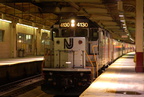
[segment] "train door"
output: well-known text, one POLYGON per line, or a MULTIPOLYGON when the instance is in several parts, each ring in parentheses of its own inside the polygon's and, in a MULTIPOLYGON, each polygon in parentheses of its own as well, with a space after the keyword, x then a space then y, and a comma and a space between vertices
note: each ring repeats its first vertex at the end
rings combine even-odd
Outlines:
POLYGON ((102 64, 103 52, 103 33, 101 29, 99 31, 99 66, 100 64, 99 68, 102 64))
POLYGON ((102 63, 102 67, 105 63, 106 57, 106 40, 105 33, 102 29, 101 36, 101 57, 102 61, 101 59, 102 63))
POLYGON ((104 40, 105 44, 104 42, 105 49, 104 50, 105 61, 104 59, 104 64, 107 64, 109 61, 109 42, 108 44, 109 40, 108 42, 109 38, 108 33, 109 32, 105 31, 105 36, 104 40))
POLYGON ((109 33, 108 36, 108 62, 111 62, 111 41, 109 33))
POLYGON ((113 62, 114 59, 114 48, 115 42, 114 44, 114 39, 112 39, 111 42, 112 45, 111 46, 112 51, 111 52, 111 58, 113 62))

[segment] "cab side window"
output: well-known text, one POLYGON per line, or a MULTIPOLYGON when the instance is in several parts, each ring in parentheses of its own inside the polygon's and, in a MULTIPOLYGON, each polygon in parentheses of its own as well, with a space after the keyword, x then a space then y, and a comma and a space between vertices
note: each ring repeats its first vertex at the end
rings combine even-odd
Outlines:
POLYGON ((91 29, 90 32, 90 41, 96 41, 98 38, 98 34, 97 29, 91 29))

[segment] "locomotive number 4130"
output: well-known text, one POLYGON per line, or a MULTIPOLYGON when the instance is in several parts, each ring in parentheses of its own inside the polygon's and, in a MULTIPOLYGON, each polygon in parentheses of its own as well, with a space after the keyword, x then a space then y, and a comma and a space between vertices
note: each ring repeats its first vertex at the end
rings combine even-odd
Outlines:
POLYGON ((88 27, 88 23, 84 22, 78 22, 77 25, 77 27, 88 27))
MULTIPOLYGON (((75 26, 78 27, 88 27, 88 23, 86 22, 77 22, 75 26)), ((72 24, 68 22, 64 22, 60 24, 60 27, 73 27, 70 25, 72 24)))

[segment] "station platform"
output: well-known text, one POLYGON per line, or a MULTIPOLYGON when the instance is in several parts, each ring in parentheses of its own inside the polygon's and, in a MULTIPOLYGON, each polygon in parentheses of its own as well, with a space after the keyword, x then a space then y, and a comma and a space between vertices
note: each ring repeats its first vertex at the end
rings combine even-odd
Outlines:
POLYGON ((0 60, 0 86, 2 86, 15 82, 19 80, 25 79, 33 76, 42 74, 42 70, 43 56, 30 56, 28 57, 13 58, 1 59, 0 60))
POLYGON ((37 61, 41 61, 45 58, 42 56, 31 56, 29 57, 24 57, 12 58, 0 59, 0 66, 6 65, 10 65, 22 63, 29 62, 37 61))
POLYGON ((136 73, 135 70, 135 64, 133 60, 135 53, 133 52, 131 53, 129 53, 123 56, 117 60, 107 68, 105 72, 100 75, 87 89, 79 96, 81 97, 144 97, 144 73, 136 73))

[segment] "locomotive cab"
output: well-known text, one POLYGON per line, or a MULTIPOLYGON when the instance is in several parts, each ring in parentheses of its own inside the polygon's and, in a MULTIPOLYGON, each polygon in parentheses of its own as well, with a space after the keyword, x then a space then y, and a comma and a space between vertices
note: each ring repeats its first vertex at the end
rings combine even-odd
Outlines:
POLYGON ((98 40, 99 36, 98 31, 98 26, 94 23, 85 19, 67 19, 61 21, 57 24, 53 26, 51 33, 52 33, 52 40, 54 44, 52 46, 53 49, 48 50, 47 56, 45 56, 45 64, 43 70, 45 74, 45 78, 46 80, 45 84, 47 84, 49 88, 50 87, 54 88, 55 87, 78 87, 83 86, 86 88, 96 77, 96 73, 99 74, 96 71, 96 62, 94 62, 94 58, 90 56, 94 53, 93 52, 93 47, 95 47, 95 51, 94 54, 96 54, 98 50, 98 40))
MULTIPOLYGON (((87 66, 92 66, 92 65, 89 61, 88 63, 89 59, 86 57, 90 57, 87 55, 92 55, 93 53, 92 49, 93 45, 98 45, 98 36, 99 38, 98 31, 98 26, 96 27, 93 23, 89 23, 92 22, 85 19, 75 19, 77 20, 71 19, 65 19, 67 20, 62 20, 57 26, 57 24, 53 26, 52 33, 52 39, 54 42, 53 48, 55 49, 51 50, 51 53, 52 51, 54 55, 53 60, 54 61, 53 64, 49 62, 50 63, 46 62, 45 66, 47 67, 56 68, 84 68, 87 66)), ((98 47, 96 47, 96 54, 98 51, 98 47)))
MULTIPOLYGON (((51 33, 51 38, 53 42, 51 44, 51 48, 48 49, 46 54, 45 57, 44 67, 43 69, 45 80, 44 84, 42 86, 42 90, 48 93, 57 94, 64 94, 69 95, 69 88, 73 88, 75 91, 80 93, 87 88, 90 84, 107 66, 117 58, 123 54, 123 52, 127 52, 127 50, 122 48, 124 44, 125 45, 129 46, 128 45, 110 38, 110 35, 108 31, 102 28, 95 23, 91 21, 85 17, 77 17, 75 20, 74 18, 68 19, 64 19, 60 20, 57 24, 53 25, 51 33)), ((73 90, 71 94, 75 93, 73 90)))

